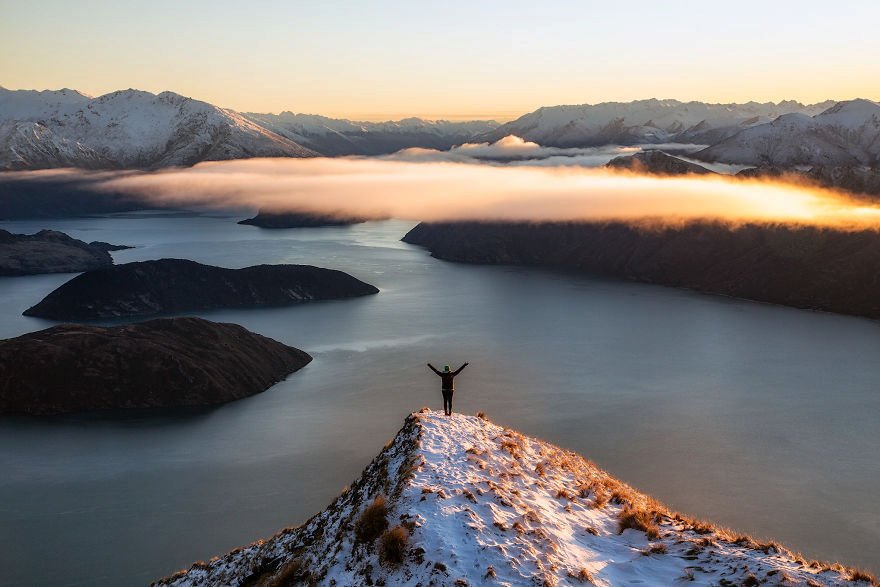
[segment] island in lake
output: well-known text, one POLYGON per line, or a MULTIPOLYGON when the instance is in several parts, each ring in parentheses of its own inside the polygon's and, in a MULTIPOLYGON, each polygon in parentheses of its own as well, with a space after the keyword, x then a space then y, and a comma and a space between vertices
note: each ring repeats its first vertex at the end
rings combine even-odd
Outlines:
POLYGON ((96 410, 216 405, 250 396, 265 390, 311 361, 311 357, 305 352, 252 332, 238 325, 217 323, 190 316, 152 320, 136 324, 108 327, 66 324, 0 341, 0 414, 47 415, 96 410))
POLYGON ((32 235, 16 234, 0 229, 0 276, 17 276, 52 273, 79 272, 113 266, 113 260, 108 251, 120 250, 131 247, 100 242, 87 243, 73 238, 63 232, 44 230, 32 235))
POLYGON ((238 224, 255 226, 270 229, 307 228, 341 226, 346 226, 365 222, 369 219, 344 214, 340 215, 301 211, 275 211, 267 209, 260 209, 255 217, 239 221, 238 224))
POLYGON ((336 300, 376 294, 378 289, 344 272, 306 265, 261 265, 238 269, 220 268, 182 259, 162 259, 123 264, 84 273, 63 284, 34 306, 25 311, 24 315, 60 320, 84 320, 212 310, 217 309, 288 305, 323 300, 336 300))

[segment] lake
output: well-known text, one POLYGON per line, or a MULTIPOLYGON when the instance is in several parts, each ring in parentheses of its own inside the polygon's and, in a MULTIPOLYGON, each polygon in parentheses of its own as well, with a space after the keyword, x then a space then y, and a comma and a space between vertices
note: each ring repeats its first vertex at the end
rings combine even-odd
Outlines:
MULTIPOLYGON (((378 296, 284 308, 223 311, 198 314, 211 320, 232 322, 312 353, 314 362, 264 393, 214 409, 71 416, 47 419, 0 417, 0 585, 138 585, 301 522, 322 509, 353 480, 401 426, 406 415, 423 406, 442 407, 438 380, 424 365, 472 363, 457 380, 456 411, 485 411, 492 420, 577 451, 618 477, 681 511, 763 537, 771 537, 814 558, 834 559, 880 571, 880 323, 658 287, 527 268, 462 265, 433 260, 424 250, 398 241, 414 223, 392 220, 338 228, 271 230, 235 225, 245 213, 148 213, 68 220, 0 222, 2 229, 29 233, 53 227, 77 238, 137 246, 114 254, 117 263, 174 256, 233 268, 264 263, 304 263, 343 270, 382 289, 378 296)), ((0 279, 0 338, 52 326, 52 322, 21 316, 21 312, 71 277, 67 274, 0 279)))

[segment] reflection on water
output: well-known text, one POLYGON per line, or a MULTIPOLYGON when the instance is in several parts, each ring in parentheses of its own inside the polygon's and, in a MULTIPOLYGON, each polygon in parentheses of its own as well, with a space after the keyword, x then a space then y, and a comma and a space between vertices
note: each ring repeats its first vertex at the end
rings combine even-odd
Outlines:
MULTIPOLYGON (((209 410, 66 417, 49 420, 0 418, 0 584, 138 584, 302 521, 328 504, 396 432, 406 414, 424 405, 441 406, 436 380, 424 363, 472 363, 457 381, 456 408, 466 412, 485 410, 494 420, 576 450, 625 480, 684 511, 763 536, 774 537, 810 555, 876 568, 875 557, 880 541, 880 463, 879 324, 868 320, 807 312, 653 287, 517 268, 465 266, 441 262, 398 240, 411 225, 394 221, 339 228, 272 231, 237 225, 231 216, 129 216, 122 218, 2 223, 15 233, 55 227, 79 238, 139 246, 114 254, 119 262, 177 256, 233 268, 270 262, 309 263, 344 270, 381 288, 379 296, 282 309, 221 311, 201 314, 213 320, 233 322, 313 353, 315 360, 303 370, 264 394, 209 410)), ((13 336, 52 324, 18 314, 70 277, 58 275, 0 279, 0 336, 13 336)))

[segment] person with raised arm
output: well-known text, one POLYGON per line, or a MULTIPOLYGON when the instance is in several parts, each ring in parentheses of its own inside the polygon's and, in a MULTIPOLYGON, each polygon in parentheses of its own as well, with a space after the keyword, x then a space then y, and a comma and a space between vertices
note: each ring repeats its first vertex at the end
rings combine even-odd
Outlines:
POLYGON ((438 370, 431 364, 427 362, 427 366, 437 375, 441 378, 441 387, 444 403, 444 411, 446 416, 452 416, 452 403, 454 391, 454 379, 469 363, 465 362, 461 367, 454 371, 451 370, 449 365, 445 365, 442 371, 438 370))

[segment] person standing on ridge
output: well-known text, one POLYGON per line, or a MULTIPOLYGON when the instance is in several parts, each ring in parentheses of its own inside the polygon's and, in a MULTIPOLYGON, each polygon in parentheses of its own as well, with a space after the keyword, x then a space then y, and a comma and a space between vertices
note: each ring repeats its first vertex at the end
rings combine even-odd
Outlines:
POLYGON ((452 416, 452 403, 454 391, 454 379, 469 363, 466 362, 455 371, 451 371, 449 365, 445 365, 442 372, 429 363, 426 364, 434 373, 441 377, 441 387, 444 403, 444 409, 445 415, 452 416))

